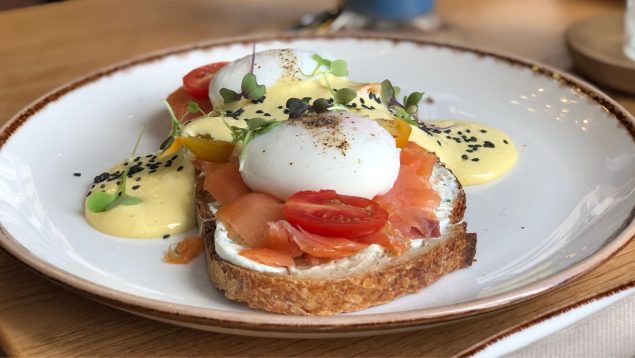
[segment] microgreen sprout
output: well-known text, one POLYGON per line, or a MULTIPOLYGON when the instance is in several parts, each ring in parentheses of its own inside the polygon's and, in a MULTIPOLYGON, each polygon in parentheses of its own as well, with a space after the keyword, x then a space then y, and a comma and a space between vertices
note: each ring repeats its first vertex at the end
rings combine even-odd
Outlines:
MULTIPOLYGON (((125 170, 122 172, 116 193, 108 193, 101 191, 92 193, 87 200, 87 206, 89 210, 95 213, 101 213, 112 209, 120 205, 136 205, 142 202, 141 199, 127 194, 127 189, 126 184, 130 166, 127 166, 125 170)), ((129 162, 132 162, 137 150, 145 128, 144 125, 137 139, 129 158, 129 162)))
POLYGON ((332 61, 324 58, 317 54, 313 54, 312 58, 317 64, 313 71, 309 74, 301 73, 307 77, 312 77, 318 75, 322 75, 325 83, 332 95, 335 103, 340 104, 346 104, 356 98, 357 94, 353 89, 347 88, 342 88, 336 91, 332 87, 328 79, 328 74, 338 77, 345 77, 349 75, 347 64, 344 60, 338 59, 332 61))
POLYGON ((380 94, 381 99, 386 105, 390 111, 398 117, 413 125, 415 125, 427 132, 428 130, 424 123, 419 121, 417 116, 418 106, 423 96, 423 92, 414 92, 404 97, 402 104, 396 99, 399 95, 400 88, 393 86, 391 82, 386 79, 381 83, 380 94))
POLYGON ((232 134, 234 144, 235 143, 242 142, 243 146, 239 160, 239 169, 243 168, 244 161, 246 153, 246 147, 251 140, 258 136, 266 133, 272 130, 276 126, 280 124, 281 122, 274 120, 269 120, 261 118, 251 118, 247 120, 247 126, 246 128, 230 125, 223 117, 223 121, 232 134))
POLYGON ((348 72, 347 63, 341 59, 337 59, 332 61, 324 58, 317 54, 313 54, 312 59, 316 61, 317 65, 312 72, 308 74, 302 73, 305 77, 312 77, 319 74, 325 73, 329 73, 335 76, 339 77, 343 77, 348 76, 348 72), (319 72, 320 68, 327 68, 324 70, 319 72))
POLYGON ((289 98, 286 103, 286 107, 289 111, 289 118, 298 118, 307 112, 323 113, 327 111, 333 107, 333 104, 329 100, 322 98, 315 99, 312 104, 309 103, 309 99, 289 98))
MULTIPOLYGON (((177 137, 178 138, 182 133, 183 129, 183 124, 177 119, 175 114, 169 103, 164 99, 163 102, 167 109, 170 115, 171 123, 171 132, 169 136, 162 142, 159 148, 161 151, 161 155, 171 147, 177 137)), ((196 103, 197 102, 189 102, 188 105, 188 112, 192 113, 193 110, 199 111, 200 109, 196 103)))
POLYGON ((247 126, 246 128, 230 125, 223 119, 224 122, 231 132, 233 139, 233 143, 241 142, 245 145, 251 140, 257 136, 268 132, 281 122, 274 120, 268 120, 261 118, 251 118, 247 120, 247 126))
POLYGON ((266 92, 266 86, 264 85, 258 84, 257 79, 254 73, 255 59, 255 45, 253 45, 251 59, 250 72, 243 77, 241 84, 241 92, 239 93, 227 88, 222 88, 218 91, 226 104, 238 101, 243 98, 254 101, 262 99, 266 92))

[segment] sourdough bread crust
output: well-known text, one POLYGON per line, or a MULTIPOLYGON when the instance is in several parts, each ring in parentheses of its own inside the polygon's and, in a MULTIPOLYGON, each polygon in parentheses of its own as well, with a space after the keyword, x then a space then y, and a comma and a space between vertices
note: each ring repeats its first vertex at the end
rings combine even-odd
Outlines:
POLYGON ((334 279, 315 278, 285 274, 273 274, 254 271, 237 266, 219 257, 215 252, 215 241, 214 236, 216 225, 215 218, 208 205, 215 200, 203 189, 204 177, 197 170, 196 189, 199 230, 204 239, 207 269, 213 285, 223 291, 227 298, 244 303, 251 307, 277 313, 300 315, 333 315, 338 313, 349 312, 388 302, 398 297, 415 292, 431 284, 444 275, 458 269, 470 266, 474 258, 476 249, 476 233, 466 233, 466 223, 461 223, 465 210, 465 193, 457 180, 459 192, 453 203, 453 208, 450 217, 450 224, 442 238, 431 239, 431 243, 421 248, 410 251, 386 264, 365 272, 353 272, 350 276, 334 279))
MULTIPOLYGON (((330 315, 358 310, 387 302, 404 295, 415 292, 431 284, 444 275, 457 269, 471 265, 476 246, 476 234, 465 232, 465 224, 454 225, 452 232, 436 243, 419 250, 415 253, 396 258, 393 263, 367 272, 358 273, 345 278, 331 280, 298 278, 291 275, 269 274, 257 272, 242 268, 223 260, 215 254, 208 254, 206 258, 209 272, 213 284, 224 292, 227 298, 245 303, 251 307, 278 313, 302 315, 330 315)), ((206 243, 206 251, 210 245, 209 239, 206 243)))

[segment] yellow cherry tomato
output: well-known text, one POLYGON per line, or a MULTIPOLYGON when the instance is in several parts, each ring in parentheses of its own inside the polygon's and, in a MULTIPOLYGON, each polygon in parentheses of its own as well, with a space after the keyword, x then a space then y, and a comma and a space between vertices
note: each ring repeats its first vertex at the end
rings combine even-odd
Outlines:
POLYGON ((412 129, 411 125, 405 121, 399 118, 393 119, 381 119, 377 122, 392 135, 396 143, 396 147, 403 148, 408 142, 409 137, 411 133, 412 129))
POLYGON ((227 162, 232 153, 235 145, 230 142, 206 138, 194 137, 179 137, 181 143, 187 147, 197 158, 208 161, 217 162, 227 162))
POLYGON ((173 141, 169 147, 159 154, 158 159, 162 159, 171 155, 177 152, 183 147, 183 143, 181 141, 181 137, 176 137, 173 141))

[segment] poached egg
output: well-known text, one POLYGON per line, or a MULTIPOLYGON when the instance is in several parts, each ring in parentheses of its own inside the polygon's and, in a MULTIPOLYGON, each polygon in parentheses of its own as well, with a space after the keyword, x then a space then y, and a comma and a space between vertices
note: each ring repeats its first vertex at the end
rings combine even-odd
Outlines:
POLYGON ((370 199, 391 189, 398 176, 400 164, 400 151, 395 145, 395 141, 391 135, 375 121, 353 113, 345 112, 329 112, 321 114, 286 120, 270 131, 255 138, 244 147, 241 175, 244 181, 252 190, 269 194, 282 200, 299 191, 329 189, 341 194, 362 197, 370 199))

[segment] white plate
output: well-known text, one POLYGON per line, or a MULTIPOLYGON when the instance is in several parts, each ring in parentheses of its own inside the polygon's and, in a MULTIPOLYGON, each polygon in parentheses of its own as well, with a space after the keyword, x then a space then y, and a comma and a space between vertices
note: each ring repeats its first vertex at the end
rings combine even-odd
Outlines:
POLYGON ((388 77, 405 92, 422 89, 434 98, 434 104, 421 105, 420 118, 457 118, 478 121, 501 129, 512 137, 519 147, 519 164, 508 174, 492 184, 466 188, 468 230, 478 233, 477 260, 472 267, 447 275, 429 288, 389 303, 352 314, 318 318, 285 316, 255 311, 228 300, 210 285, 202 259, 185 266, 167 265, 160 260, 170 240, 133 240, 110 237, 93 230, 82 218, 82 201, 93 176, 125 156, 143 124, 147 130, 140 152, 153 152, 168 130, 167 114, 159 101, 179 86, 183 73, 202 64, 241 57, 251 51, 251 40, 230 40, 166 52, 108 69, 66 86, 35 102, 8 123, 0 135, 0 204, 1 244, 13 255, 49 278, 104 302, 143 315, 209 330, 262 335, 315 336, 388 332, 456 318, 510 304, 556 286, 602 263, 633 236, 635 196, 635 120, 623 108, 589 85, 541 65, 501 55, 439 44, 364 37, 260 38, 257 49, 290 47, 328 52, 349 62, 351 80, 380 81, 388 77))

